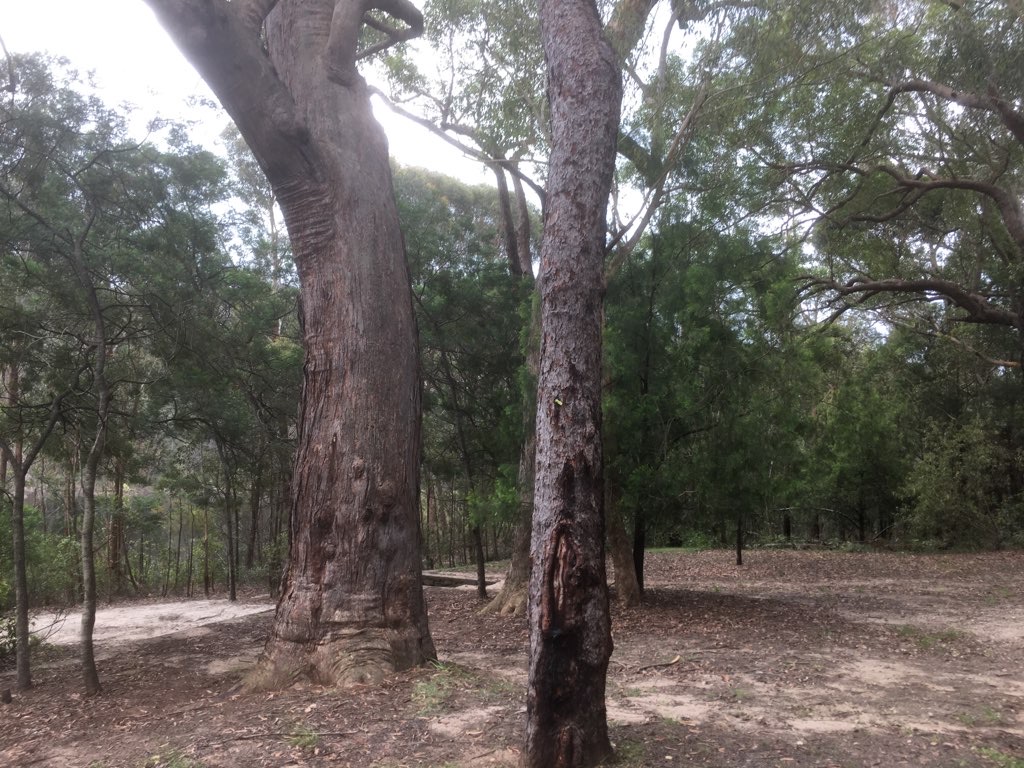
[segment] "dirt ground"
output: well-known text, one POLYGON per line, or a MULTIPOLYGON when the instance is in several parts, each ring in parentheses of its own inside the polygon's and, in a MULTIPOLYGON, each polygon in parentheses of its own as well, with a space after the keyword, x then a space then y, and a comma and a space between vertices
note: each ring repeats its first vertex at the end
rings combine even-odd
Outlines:
MULTIPOLYGON (((611 733, 620 766, 914 766, 1024 768, 1024 553, 923 555, 774 551, 751 551, 738 569, 727 551, 649 554, 647 604, 635 610, 613 610, 615 649, 609 673, 607 702, 611 733)), ((442 661, 437 665, 396 675, 382 686, 341 690, 306 685, 272 694, 240 694, 237 681, 258 655, 272 618, 265 600, 242 604, 256 613, 228 619, 217 601, 194 610, 210 623, 179 625, 188 610, 178 604, 150 605, 142 628, 164 625, 157 636, 97 634, 104 694, 91 700, 81 697, 73 646, 47 645, 36 658, 34 688, 0 709, 0 766, 157 768, 327 766, 460 768, 516 765, 523 723, 526 637, 525 619, 477 614, 479 604, 471 591, 434 587, 427 589, 432 631, 442 661)), ((2 671, 0 689, 13 685, 11 670, 2 671)))

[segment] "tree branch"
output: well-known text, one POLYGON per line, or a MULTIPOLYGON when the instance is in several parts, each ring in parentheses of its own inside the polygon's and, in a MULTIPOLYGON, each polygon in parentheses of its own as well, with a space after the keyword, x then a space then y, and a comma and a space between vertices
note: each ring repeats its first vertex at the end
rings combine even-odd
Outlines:
POLYGON ((992 86, 986 95, 968 91, 962 91, 945 84, 919 78, 914 78, 891 84, 889 101, 894 100, 897 95, 904 93, 928 93, 946 101, 973 109, 978 109, 997 113, 1018 142, 1024 145, 1024 115, 1013 109, 1009 103, 1000 97, 997 90, 992 86))
POLYGON ((471 146, 455 138, 446 130, 428 119, 410 112, 397 104, 378 88, 370 86, 369 91, 380 98, 387 107, 397 114, 423 127, 463 153, 469 157, 485 165, 490 166, 497 163, 511 174, 529 187, 540 199, 542 206, 545 198, 544 188, 522 172, 515 161, 493 157, 482 150, 471 146))
POLYGON ((409 25, 402 29, 381 22, 368 13, 363 15, 363 23, 372 28, 386 35, 387 39, 372 45, 356 53, 355 60, 361 60, 386 49, 396 44, 410 40, 422 35, 424 28, 422 15, 412 16, 408 19, 400 17, 409 25))
POLYGON ((924 178, 932 175, 925 168, 914 177, 908 177, 902 172, 888 165, 880 164, 876 169, 890 176, 902 186, 926 192, 942 189, 956 189, 976 192, 991 198, 998 206, 1003 222, 1011 236, 1021 249, 1024 250, 1024 211, 1019 200, 1011 193, 993 183, 971 179, 941 178, 924 178))
POLYGON ((924 336, 945 339, 962 348, 993 368, 1022 368, 1021 361, 992 358, 961 339, 941 330, 931 323, 931 327, 928 331, 924 331, 909 324, 892 318, 891 322, 912 332, 924 336))
MULTIPOLYGON (((830 291, 841 297, 856 296, 856 304, 860 304, 881 293, 919 294, 926 297, 945 298, 968 314, 962 321, 983 324, 996 325, 1024 330, 1024 323, 1017 313, 991 303, 988 297, 968 290, 952 281, 939 278, 905 279, 894 278, 877 280, 865 278, 855 278, 843 284, 833 279, 804 276, 803 293, 830 291)), ((848 305, 841 308, 832 321, 854 305, 848 305)))
POLYGON ((242 2, 225 2, 221 0, 143 0, 151 7, 176 44, 211 88, 233 119, 272 185, 279 188, 297 184, 297 175, 307 182, 319 178, 319 163, 313 161, 306 128, 296 109, 291 94, 278 76, 264 49, 258 26, 254 27, 253 20, 274 6, 274 0, 246 0, 242 2))
POLYGON ((607 247, 608 252, 614 250, 614 255, 605 270, 606 280, 617 271, 642 237, 661 202, 664 192, 664 186, 674 162, 691 138, 698 115, 709 97, 709 78, 704 78, 687 113, 681 122, 662 166, 660 176, 653 180, 651 197, 646 202, 644 210, 612 237, 607 247), (633 231, 627 241, 621 242, 631 228, 633 231))

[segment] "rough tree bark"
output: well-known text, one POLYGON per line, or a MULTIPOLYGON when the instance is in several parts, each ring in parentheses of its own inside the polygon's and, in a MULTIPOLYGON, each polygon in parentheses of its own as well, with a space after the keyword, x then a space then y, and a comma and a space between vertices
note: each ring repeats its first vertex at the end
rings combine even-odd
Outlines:
POLYGON ((523 763, 530 768, 595 765, 610 754, 605 705, 606 670, 612 647, 605 569, 601 433, 601 339, 606 210, 614 168, 621 96, 620 68, 616 54, 604 36, 594 0, 540 0, 541 33, 547 66, 552 142, 541 255, 542 339, 537 401, 537 458, 529 601, 530 646, 526 740, 523 763))
POLYGON ((417 531, 420 405, 411 292, 392 186, 386 141, 372 114, 365 82, 355 72, 357 35, 365 10, 383 6, 410 26, 399 35, 407 37, 422 30, 422 17, 409 3, 331 0, 146 0, 232 116, 272 185, 287 224, 301 286, 301 314, 305 358, 297 450, 292 481, 292 544, 273 631, 249 685, 276 688, 304 675, 327 685, 372 681, 393 670, 418 664, 435 656, 423 601, 417 531))

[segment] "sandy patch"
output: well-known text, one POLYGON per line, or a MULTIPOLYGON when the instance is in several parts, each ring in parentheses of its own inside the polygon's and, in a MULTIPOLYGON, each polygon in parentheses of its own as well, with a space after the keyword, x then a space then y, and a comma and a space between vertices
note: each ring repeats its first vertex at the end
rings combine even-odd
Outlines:
MULTIPOLYGON (((233 602, 207 599, 154 604, 127 604, 98 608, 93 637, 96 646, 141 640, 181 632, 190 632, 207 624, 218 623, 245 616, 274 610, 274 606, 268 602, 233 602)), ((76 612, 64 615, 49 613, 36 614, 32 619, 32 628, 42 636, 46 642, 57 645, 74 645, 80 640, 80 614, 76 612)))
POLYGON ((506 708, 499 706, 491 706, 465 710, 446 715, 432 720, 428 726, 430 731, 442 736, 453 737, 463 735, 480 736, 485 734, 487 722, 500 713, 504 712, 506 708))

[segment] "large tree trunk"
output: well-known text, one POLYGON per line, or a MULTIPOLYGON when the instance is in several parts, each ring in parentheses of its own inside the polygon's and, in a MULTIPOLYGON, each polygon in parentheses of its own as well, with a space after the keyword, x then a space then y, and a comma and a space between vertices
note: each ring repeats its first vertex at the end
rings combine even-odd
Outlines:
POLYGON ((602 33, 601 21, 593 0, 541 0, 540 7, 541 33, 548 69, 552 143, 541 256, 542 346, 538 387, 536 485, 531 551, 533 563, 529 596, 530 651, 524 764, 530 768, 595 765, 611 753, 606 721, 605 690, 607 667, 612 648, 605 572, 601 432, 601 342, 605 214, 614 166, 621 97, 620 72, 615 54, 602 33))
MULTIPOLYGON (((231 114, 274 188, 288 228, 301 286, 301 313, 305 357, 298 440, 292 483, 292 545, 273 631, 250 684, 277 687, 304 675, 326 684, 365 682, 434 657, 421 586, 419 543, 417 534, 420 400, 411 291, 393 191, 386 141, 372 115, 366 83, 354 72, 357 36, 366 4, 352 0, 147 0, 231 114), (266 48, 260 33, 265 18, 266 48)), ((422 19, 404 9, 405 20, 422 29, 422 19)))

